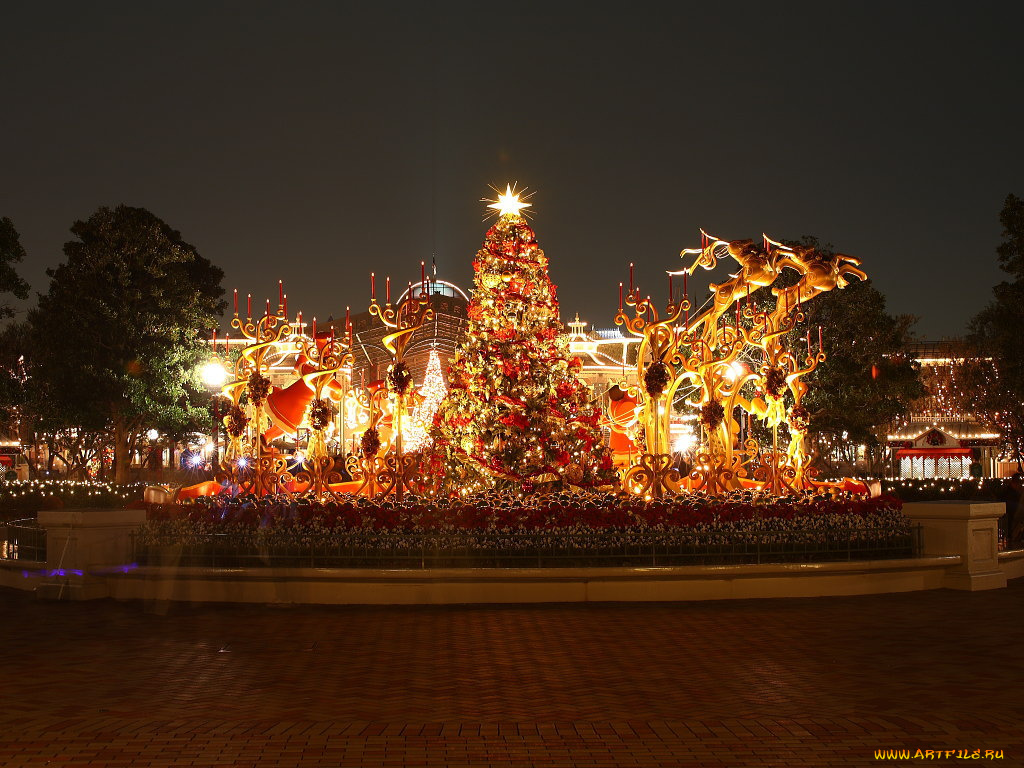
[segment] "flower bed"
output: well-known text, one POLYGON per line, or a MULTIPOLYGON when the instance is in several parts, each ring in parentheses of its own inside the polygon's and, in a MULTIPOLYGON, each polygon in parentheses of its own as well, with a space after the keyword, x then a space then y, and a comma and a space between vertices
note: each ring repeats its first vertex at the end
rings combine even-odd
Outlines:
POLYGON ((802 561, 911 556, 915 551, 914 534, 896 498, 861 499, 812 497, 776 498, 746 492, 715 499, 691 494, 647 504, 632 497, 556 495, 534 499, 530 505, 497 496, 439 502, 411 499, 401 503, 374 504, 365 499, 348 499, 341 503, 317 504, 281 499, 210 499, 196 505, 154 508, 136 543, 140 562, 222 566, 257 565, 295 565, 349 567, 396 567, 608 565, 802 561))

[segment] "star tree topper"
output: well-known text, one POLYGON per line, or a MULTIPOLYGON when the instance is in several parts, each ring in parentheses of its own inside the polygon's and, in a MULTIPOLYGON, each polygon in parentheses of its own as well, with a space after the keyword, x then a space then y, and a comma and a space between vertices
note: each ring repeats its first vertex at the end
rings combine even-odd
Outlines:
POLYGON ((489 202, 488 208, 494 209, 498 212, 500 216, 511 215, 518 215, 521 209, 531 207, 532 204, 520 201, 520 197, 526 189, 516 192, 510 184, 506 184, 506 192, 501 194, 499 190, 495 189, 498 194, 497 200, 492 202, 486 198, 482 199, 482 202, 489 202))

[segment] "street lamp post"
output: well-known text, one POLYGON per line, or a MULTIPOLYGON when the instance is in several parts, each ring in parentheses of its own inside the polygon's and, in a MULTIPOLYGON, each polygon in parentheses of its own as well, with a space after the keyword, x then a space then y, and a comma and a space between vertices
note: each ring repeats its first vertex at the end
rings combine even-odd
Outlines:
POLYGON ((213 417, 211 435, 212 442, 211 453, 211 465, 214 476, 219 471, 219 423, 220 419, 219 406, 219 392, 215 392, 212 398, 213 402, 213 417))
MULTIPOLYGON (((147 456, 146 461, 141 463, 141 471, 146 472, 152 469, 154 455, 159 447, 157 443, 159 439, 159 432, 155 429, 149 429, 146 435, 149 442, 149 452, 147 456)), ((157 482, 161 482, 163 465, 162 458, 162 449, 160 452, 160 460, 157 461, 157 482)))
POLYGON ((220 470, 218 449, 220 413, 219 407, 220 389, 227 377, 227 372, 219 360, 214 359, 203 366, 202 377, 204 382, 213 392, 212 425, 211 436, 212 440, 211 457, 211 464, 215 475, 220 470))

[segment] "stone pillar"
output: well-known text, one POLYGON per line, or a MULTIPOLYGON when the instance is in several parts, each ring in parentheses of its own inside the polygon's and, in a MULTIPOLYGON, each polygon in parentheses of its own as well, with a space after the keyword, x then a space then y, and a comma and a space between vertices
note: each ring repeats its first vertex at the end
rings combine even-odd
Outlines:
POLYGON ((1005 505, 1000 503, 949 500, 943 501, 907 503, 902 509, 913 523, 922 525, 923 555, 959 555, 962 559, 959 565, 949 568, 943 584, 947 588, 974 591, 1006 587, 1007 577, 999 567, 997 546, 998 536, 998 521, 1005 511, 1005 505))
POLYGON ((38 523, 47 531, 47 568, 37 593, 40 597, 52 599, 92 599, 109 597, 106 575, 132 568, 133 551, 131 536, 146 520, 146 510, 110 509, 59 509, 40 511, 37 516, 38 523))

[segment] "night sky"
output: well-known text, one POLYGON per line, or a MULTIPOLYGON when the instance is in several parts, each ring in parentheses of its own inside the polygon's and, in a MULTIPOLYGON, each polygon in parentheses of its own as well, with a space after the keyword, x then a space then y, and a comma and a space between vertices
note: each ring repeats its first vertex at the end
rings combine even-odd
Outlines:
POLYGON ((1024 197, 1024 62, 1021 3, 722 3, 645 5, 585 3, 26 3, 5 5, 0 26, 1 139, 0 214, 12 218, 30 258, 21 271, 36 291, 46 291, 45 268, 61 262, 69 226, 102 205, 127 204, 151 209, 226 272, 224 287, 271 297, 283 275, 292 309, 323 318, 366 307, 370 269, 403 282, 418 279, 420 261, 436 256, 440 276, 470 288, 473 256, 484 239, 487 186, 516 181, 534 191, 533 223, 550 263, 565 321, 576 312, 598 327, 611 327, 620 282, 634 260, 639 282, 655 296, 665 295, 664 270, 680 268, 679 250, 699 244, 699 226, 725 239, 814 235, 859 258, 896 313, 918 314, 917 334, 926 339, 959 335, 1002 278, 993 252, 1000 239, 999 211, 1008 192, 1024 197))

